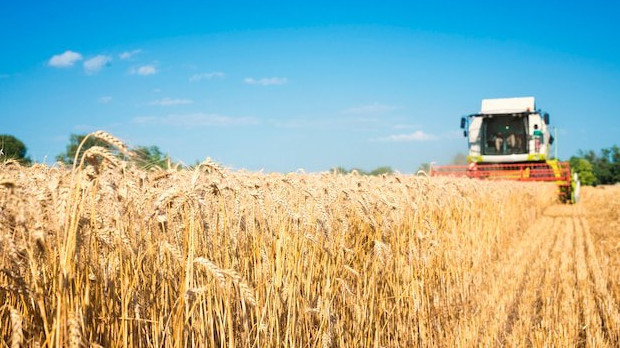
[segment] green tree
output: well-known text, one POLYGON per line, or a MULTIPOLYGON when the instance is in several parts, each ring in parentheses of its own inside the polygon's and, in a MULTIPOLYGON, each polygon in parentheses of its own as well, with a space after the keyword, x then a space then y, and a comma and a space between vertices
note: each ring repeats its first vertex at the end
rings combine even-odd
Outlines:
POLYGON ((31 159, 27 155, 27 148, 23 142, 15 137, 11 135, 5 134, 0 134, 0 161, 11 159, 17 160, 23 164, 31 164, 31 159))
POLYGON ((136 154, 136 159, 134 160, 137 165, 142 168, 151 168, 153 167, 166 168, 170 159, 168 155, 164 154, 159 148, 158 146, 138 146, 133 150, 136 154))
POLYGON ((416 172, 418 172, 422 171, 428 174, 430 173, 431 163, 429 162, 424 162, 422 163, 421 163, 416 172))
POLYGON ((579 156, 591 163, 593 173, 596 178, 596 183, 603 184, 612 184, 620 182, 620 147, 616 145, 609 148, 602 148, 598 156, 593 150, 585 151, 579 151, 579 156))
POLYGON ((609 170, 611 178, 611 183, 620 183, 620 147, 613 145, 609 150, 608 161, 609 159, 609 170))
MULTIPOLYGON (((87 134, 71 134, 69 139, 69 143, 66 147, 66 151, 56 156, 56 160, 65 164, 72 165, 74 161, 75 155, 79 146, 82 142, 86 138, 87 134)), ((113 146, 106 142, 97 138, 91 136, 87 138, 85 142, 82 146, 79 154, 77 158, 79 164, 79 161, 85 151, 90 148, 94 146, 99 146, 107 149, 114 152, 113 146)))
POLYGON ((370 175, 375 176, 385 174, 392 174, 394 173, 393 169, 389 166, 384 166, 378 167, 370 171, 369 172, 362 169, 358 168, 347 169, 341 166, 332 169, 333 172, 340 174, 348 174, 353 172, 354 171, 361 175, 370 175))
POLYGON ((370 171, 370 172, 367 174, 376 176, 386 174, 392 174, 394 173, 393 169, 389 166, 380 166, 382 167, 378 167, 370 171))
MULTIPOLYGON (((158 146, 136 146, 132 151, 137 155, 132 160, 136 165, 142 168, 149 168, 156 167, 165 168, 168 166, 169 156, 162 152, 158 146)), ((70 134, 69 144, 66 147, 66 151, 56 156, 56 160, 72 166, 78 147, 82 143, 88 134, 70 134)), ((101 146, 120 158, 129 160, 112 145, 100 139, 91 136, 87 138, 81 148, 78 157, 78 162, 86 150, 94 146, 101 146)))
POLYGON ((577 173, 580 181, 584 185, 594 185, 598 184, 598 180, 594 174, 593 167, 591 163, 587 159, 579 157, 574 156, 570 158, 570 164, 572 171, 577 173))
POLYGON ((620 147, 619 147, 616 145, 615 145, 610 148, 610 156, 613 163, 620 163, 620 147))

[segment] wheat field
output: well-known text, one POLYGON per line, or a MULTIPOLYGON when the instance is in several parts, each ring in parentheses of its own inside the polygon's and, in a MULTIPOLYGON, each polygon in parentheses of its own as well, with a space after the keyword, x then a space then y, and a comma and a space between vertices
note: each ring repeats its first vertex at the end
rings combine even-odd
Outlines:
MULTIPOLYGON (((0 336, 4 347, 273 347, 558 346, 610 347, 619 346, 620 314, 619 187, 585 188, 580 205, 558 205, 554 184, 480 181, 407 175, 368 176, 321 173, 267 174, 228 170, 209 160, 191 169, 144 170, 117 158, 103 148, 92 148, 72 167, 35 165, 25 168, 10 160, 0 165, 0 336)), ((110 142, 129 157, 132 152, 115 137, 101 133, 93 135, 110 142)))

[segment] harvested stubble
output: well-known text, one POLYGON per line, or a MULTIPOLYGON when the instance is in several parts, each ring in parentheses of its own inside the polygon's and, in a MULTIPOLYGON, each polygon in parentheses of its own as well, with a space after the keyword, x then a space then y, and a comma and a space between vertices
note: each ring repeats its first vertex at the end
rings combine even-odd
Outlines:
POLYGON ((608 283, 609 291, 612 293, 616 303, 620 303, 620 183, 613 186, 585 187, 582 192, 584 206, 583 213, 587 218, 598 252, 598 257, 605 270, 609 272, 608 278, 615 281, 608 283))
POLYGON ((143 171, 122 162, 89 170, 86 164, 74 170, 44 166, 22 167, 12 162, 0 164, 0 270, 0 335, 6 344, 52 346, 208 346, 212 347, 325 346, 359 346, 398 347, 446 345, 450 342, 484 342, 484 331, 463 332, 463 323, 478 310, 472 302, 479 290, 489 286, 481 274, 502 255, 505 244, 524 236, 528 226, 556 199, 554 185, 441 179, 399 175, 378 177, 328 174, 263 174, 228 171, 211 162, 187 170, 143 171))

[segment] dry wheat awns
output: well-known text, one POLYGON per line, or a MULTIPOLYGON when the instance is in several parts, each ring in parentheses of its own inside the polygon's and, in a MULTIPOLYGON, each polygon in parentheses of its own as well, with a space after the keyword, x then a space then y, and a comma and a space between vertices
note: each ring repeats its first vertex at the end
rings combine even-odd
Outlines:
MULTIPOLYGON (((584 188, 581 206, 556 205, 556 187, 552 184, 459 180, 410 175, 376 177, 322 173, 263 174, 229 170, 209 159, 192 169, 148 171, 133 167, 110 149, 94 147, 83 152, 72 175, 68 169, 36 165, 28 168, 8 161, 0 166, 0 339, 6 347, 410 347, 548 346, 619 347, 620 260, 618 249, 620 241, 620 187, 584 188)), ((128 145, 100 130, 89 135, 105 141, 127 157, 132 155, 128 145)))
MULTIPOLYGON (((78 146, 74 158, 74 169, 79 160, 80 166, 86 158, 85 159, 86 152, 83 153, 81 158, 77 158, 81 153, 81 149, 86 142, 89 137, 94 137, 99 139, 113 146, 121 153, 130 159, 135 157, 135 153, 129 149, 127 145, 122 141, 116 137, 104 131, 100 130, 95 132, 87 134, 82 141, 78 146)), ((95 146, 86 151, 97 148, 96 152, 91 151, 91 155, 99 154, 105 158, 108 157, 103 154, 108 152, 107 150, 101 147, 95 146)))
POLYGON ((114 146, 121 152, 130 158, 134 156, 133 152, 129 150, 126 144, 119 139, 112 135, 104 131, 100 130, 90 134, 93 136, 110 144, 114 146))

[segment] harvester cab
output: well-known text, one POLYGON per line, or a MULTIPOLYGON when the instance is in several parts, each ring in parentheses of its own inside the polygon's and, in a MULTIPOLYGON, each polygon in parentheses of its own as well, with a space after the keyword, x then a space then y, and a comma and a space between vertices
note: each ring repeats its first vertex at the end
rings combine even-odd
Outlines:
POLYGON ((469 148, 468 162, 483 163, 509 163, 543 161, 549 157, 550 145, 554 142, 548 128, 549 120, 549 113, 543 113, 535 108, 535 102, 533 97, 519 98, 483 99, 480 113, 472 114, 462 118, 461 125, 468 140, 469 148))
POLYGON ((434 176, 464 176, 480 179, 497 179, 527 181, 547 181, 554 182, 558 185, 560 200, 567 202, 576 202, 578 182, 571 174, 569 164, 551 158, 550 153, 554 139, 548 126, 550 121, 549 114, 536 108, 534 97, 487 99, 482 100, 480 112, 462 117, 460 125, 469 144, 468 166, 433 166, 430 174, 434 176))

